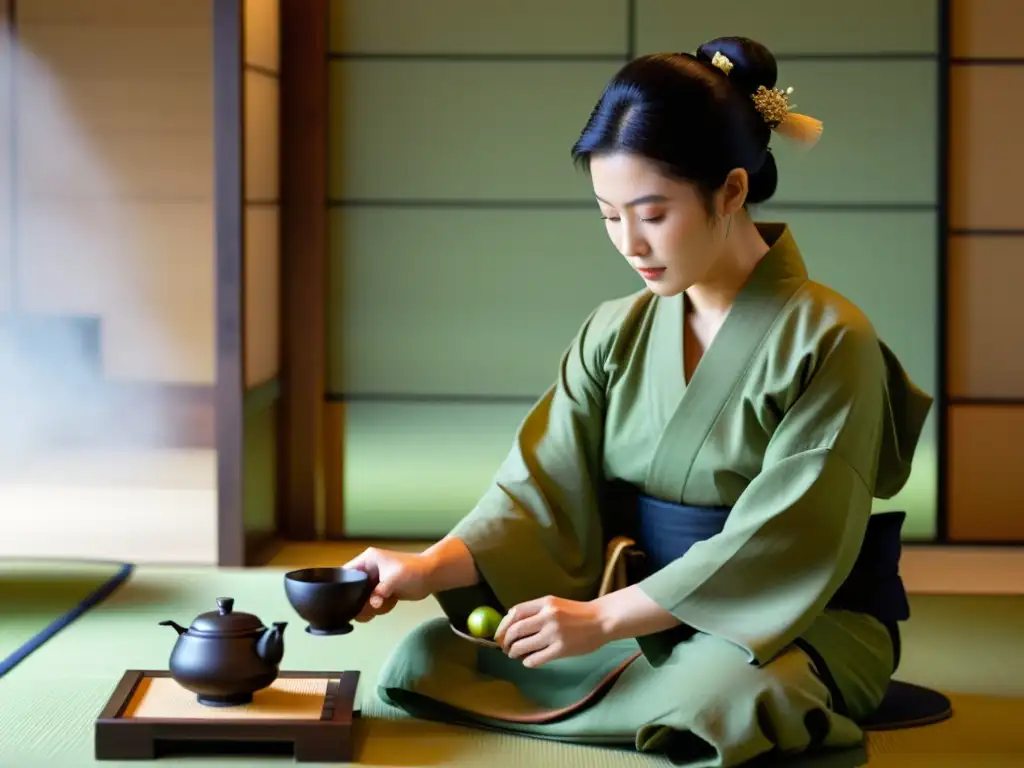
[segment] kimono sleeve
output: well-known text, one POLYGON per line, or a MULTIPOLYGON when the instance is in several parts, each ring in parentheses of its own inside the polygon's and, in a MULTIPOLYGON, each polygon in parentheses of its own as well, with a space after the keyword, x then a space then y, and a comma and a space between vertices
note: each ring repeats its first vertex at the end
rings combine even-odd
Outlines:
POLYGON ((478 605, 488 603, 503 611, 520 602, 549 594, 575 599, 593 598, 602 572, 604 552, 598 500, 602 483, 602 449, 605 406, 605 361, 620 322, 614 301, 602 305, 587 319, 561 359, 556 381, 530 410, 517 431, 512 448, 477 505, 448 534, 463 541, 472 554, 481 579, 480 586, 442 593, 436 596, 449 618, 458 620, 478 605))
MULTIPOLYGON (((808 383, 785 412, 768 444, 761 469, 736 502, 721 533, 692 547, 685 555, 639 583, 641 589, 685 626, 729 640, 746 650, 754 664, 764 664, 807 630, 851 572, 864 537, 877 486, 891 490, 905 474, 917 442, 929 399, 908 385, 891 397, 891 387, 908 381, 891 355, 886 354, 870 326, 844 328, 830 343, 814 351, 818 363, 808 383), (890 466, 879 462, 894 434, 899 445, 899 461, 890 466), (915 403, 909 420, 905 402, 915 403)), ((665 661, 674 642, 669 632, 638 639, 651 664, 665 661)))

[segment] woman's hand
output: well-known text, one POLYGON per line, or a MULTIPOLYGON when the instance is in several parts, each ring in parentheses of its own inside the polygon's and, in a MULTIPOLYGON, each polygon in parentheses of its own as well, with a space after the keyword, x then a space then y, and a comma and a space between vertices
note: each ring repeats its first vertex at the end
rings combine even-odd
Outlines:
POLYGON ((608 643, 602 606, 595 601, 580 602, 549 596, 517 605, 507 612, 495 634, 495 640, 510 658, 521 659, 525 667, 535 668, 555 659, 589 654, 608 643))
POLYGON ((367 603, 355 620, 365 622, 390 612, 400 600, 416 601, 424 599, 432 593, 431 578, 436 566, 435 559, 427 553, 416 554, 369 548, 344 567, 360 570, 368 574, 375 587, 367 603))

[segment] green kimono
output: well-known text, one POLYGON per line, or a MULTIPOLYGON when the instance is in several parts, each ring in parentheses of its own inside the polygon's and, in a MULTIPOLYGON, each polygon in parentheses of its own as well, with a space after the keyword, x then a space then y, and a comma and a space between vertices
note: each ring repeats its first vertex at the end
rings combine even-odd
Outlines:
POLYGON ((382 672, 378 691, 384 700, 417 716, 584 743, 622 744, 667 754, 676 764, 731 767, 763 753, 858 745, 864 736, 856 721, 879 705, 894 666, 892 639, 882 623, 864 614, 825 608, 857 560, 874 498, 889 498, 904 486, 931 399, 916 388, 860 310, 834 291, 810 281, 794 239, 785 224, 758 225, 771 249, 754 271, 687 385, 683 377, 685 296, 659 298, 646 291, 600 305, 585 323, 562 360, 556 382, 524 419, 510 453, 480 503, 451 531, 473 552, 482 584, 437 596, 449 620, 458 626, 472 608, 489 600, 503 608, 546 595, 586 601, 597 596, 616 515, 601 505, 606 482, 625 482, 647 495, 686 505, 732 507, 723 530, 640 582, 640 589, 694 632, 682 642, 670 632, 610 644, 587 656, 557 660, 535 669, 455 636, 444 618, 425 623, 404 639, 382 672), (796 643, 809 644, 824 659, 847 704, 848 715, 838 714, 815 663, 796 643))

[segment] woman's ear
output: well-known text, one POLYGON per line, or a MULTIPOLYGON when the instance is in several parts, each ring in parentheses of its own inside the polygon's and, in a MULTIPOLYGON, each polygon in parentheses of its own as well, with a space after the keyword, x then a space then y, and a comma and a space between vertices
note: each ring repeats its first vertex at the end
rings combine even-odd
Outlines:
POLYGON ((731 170, 719 191, 719 216, 726 216, 737 212, 743 208, 749 191, 749 177, 746 171, 741 168, 731 170))

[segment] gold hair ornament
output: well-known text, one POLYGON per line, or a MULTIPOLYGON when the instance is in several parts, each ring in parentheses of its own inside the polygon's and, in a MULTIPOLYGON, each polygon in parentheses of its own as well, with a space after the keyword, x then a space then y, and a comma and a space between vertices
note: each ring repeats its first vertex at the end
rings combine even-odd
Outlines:
MULTIPOLYGON (((794 89, 790 87, 784 91, 778 88, 768 88, 762 85, 757 90, 752 97, 755 107, 774 132, 806 147, 812 147, 818 142, 823 130, 822 122, 810 116, 793 112, 788 98, 794 89)), ((728 76, 735 64, 720 52, 716 52, 710 63, 728 76)))

